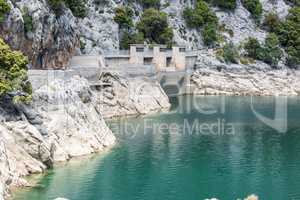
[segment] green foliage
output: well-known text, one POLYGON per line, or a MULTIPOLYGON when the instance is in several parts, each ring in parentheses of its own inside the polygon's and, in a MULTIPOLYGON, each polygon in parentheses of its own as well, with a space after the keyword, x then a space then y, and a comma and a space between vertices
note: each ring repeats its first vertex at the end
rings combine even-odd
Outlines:
POLYGON ((24 28, 25 33, 32 32, 33 30, 33 20, 32 16, 29 15, 28 8, 26 7, 23 12, 24 28))
POLYGON ((116 8, 115 12, 114 21, 119 24, 120 29, 121 28, 124 28, 129 29, 133 27, 133 23, 132 19, 133 15, 134 14, 132 9, 131 8, 122 6, 123 7, 120 7, 116 8))
POLYGON ((48 0, 49 4, 58 16, 59 15, 61 14, 64 7, 65 4, 72 12, 75 17, 82 18, 86 17, 87 13, 87 1, 85 0, 48 0))
POLYGON ((216 6, 221 7, 219 8, 230 10, 234 10, 237 6, 236 0, 212 0, 212 3, 216 6))
POLYGON ((30 82, 28 81, 27 72, 27 67, 28 61, 26 57, 20 52, 12 51, 6 43, 0 38, 0 98, 8 94, 13 94, 15 102, 22 101, 26 101, 30 99, 32 91, 30 82))
POLYGON ((132 44, 139 44, 144 42, 144 37, 142 33, 131 33, 127 31, 125 31, 122 36, 120 42, 120 49, 129 49, 131 43, 132 44))
POLYGON ((204 24, 204 20, 202 16, 197 14, 195 11, 195 9, 189 8, 185 8, 183 12, 183 16, 188 27, 192 28, 196 28, 200 27, 204 24))
POLYGON ((141 17, 140 21, 138 22, 137 27, 138 31, 144 35, 145 39, 147 39, 150 43, 165 44, 170 46, 172 45, 173 35, 173 31, 169 26, 167 18, 167 14, 165 13, 152 8, 145 10, 141 17))
POLYGON ((80 50, 83 51, 85 50, 86 46, 86 45, 85 41, 84 41, 80 39, 80 50))
POLYGON ((258 60, 262 58, 262 50, 263 52, 261 45, 257 39, 255 38, 248 38, 247 42, 245 43, 244 48, 248 57, 255 59, 259 59, 258 60))
POLYGON ((203 41, 207 46, 211 46, 214 45, 218 38, 217 33, 218 19, 213 11, 211 11, 207 3, 202 0, 198 0, 196 4, 195 8, 185 8, 183 12, 183 16, 188 27, 191 28, 203 28, 202 31, 203 41))
POLYGON ((160 0, 138 0, 138 2, 142 5, 144 9, 152 8, 159 9, 160 7, 160 0))
POLYGON ((6 1, 7 0, 0 0, 0 22, 1 24, 4 20, 5 15, 10 12, 11 9, 9 5, 6 1))
POLYGON ((265 17, 263 24, 264 29, 265 29, 270 32, 274 32, 278 31, 279 27, 280 27, 280 23, 281 23, 279 18, 277 14, 272 12, 270 13, 268 13, 265 17))
POLYGON ((217 29, 216 25, 212 23, 207 23, 209 24, 205 25, 202 31, 202 35, 204 44, 208 46, 213 46, 217 40, 218 39, 217 34, 217 29))
POLYGON ((216 24, 218 23, 218 20, 215 14, 210 9, 207 3, 201 0, 199 0, 196 4, 195 8, 185 8, 183 12, 183 16, 188 27, 191 28, 200 28, 205 24, 207 23, 216 24))
POLYGON ((231 41, 229 44, 227 44, 222 48, 221 55, 226 63, 233 63, 237 64, 239 59, 239 54, 237 49, 231 41))
POLYGON ((65 0, 65 3, 68 8, 70 8, 70 9, 75 17, 81 18, 85 18, 87 15, 87 6, 86 8, 87 1, 85 0, 65 0))
POLYGON ((62 10, 64 6, 64 1, 62 0, 48 0, 49 5, 51 6, 52 10, 54 10, 54 12, 58 15, 60 15, 62 12, 62 10))
POLYGON ((273 33, 272 33, 268 35, 265 41, 265 42, 263 50, 263 56, 262 60, 268 64, 269 64, 274 67, 276 67, 282 56, 282 52, 279 45, 280 45, 278 37, 273 33))
POLYGON ((285 0, 295 6, 300 6, 300 0, 285 0))
POLYGON ((245 8, 250 12, 252 16, 255 20, 256 22, 260 22, 259 21, 263 12, 262 4, 261 4, 259 0, 242 0, 242 2, 245 8))
POLYGON ((276 67, 282 56, 283 55, 279 45, 280 45, 278 37, 274 33, 270 33, 267 37, 263 46, 261 46, 259 42, 254 38, 249 38, 247 42, 244 47, 247 53, 247 56, 254 59, 260 60, 274 67, 276 67))
POLYGON ((277 34, 281 43, 285 48, 288 55, 287 63, 290 67, 294 67, 295 69, 299 64, 300 66, 300 7, 296 7, 291 9, 290 8, 289 14, 284 22, 281 23, 277 32, 277 34))

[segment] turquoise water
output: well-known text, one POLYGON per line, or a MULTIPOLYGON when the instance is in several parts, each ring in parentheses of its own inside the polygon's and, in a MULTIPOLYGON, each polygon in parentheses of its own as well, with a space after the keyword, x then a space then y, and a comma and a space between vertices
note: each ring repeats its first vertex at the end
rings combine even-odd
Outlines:
MULTIPOLYGON (((249 97, 182 97, 178 100, 173 99, 172 111, 151 116, 118 120, 110 123, 119 140, 119 144, 109 152, 104 155, 99 155, 89 159, 83 158, 49 171, 47 175, 39 179, 37 186, 31 189, 23 190, 16 193, 15 200, 51 200, 58 197, 63 197, 72 200, 199 200, 216 197, 222 200, 233 200, 244 197, 250 194, 257 194, 261 200, 295 200, 300 199, 300 98, 288 98, 287 132, 279 132, 258 120, 250 106, 252 101, 253 108, 264 116, 271 117, 275 114, 275 99, 271 97, 257 97, 253 99, 249 97), (184 124, 196 124, 195 128, 190 128, 184 124)), ((285 98, 279 98, 279 106, 284 106, 285 98)), ((277 125, 284 122, 284 118, 279 118, 277 125)))

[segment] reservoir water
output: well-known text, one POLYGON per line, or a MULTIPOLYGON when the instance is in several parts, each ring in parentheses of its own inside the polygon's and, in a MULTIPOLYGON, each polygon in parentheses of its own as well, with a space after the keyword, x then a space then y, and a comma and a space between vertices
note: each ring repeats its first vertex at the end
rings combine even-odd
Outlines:
POLYGON ((62 197, 71 200, 202 200, 215 197, 221 200, 232 200, 241 199, 250 194, 257 194, 261 200, 300 200, 300 98, 296 97, 287 98, 283 97, 200 97, 185 96, 172 100, 172 111, 164 113, 155 114, 150 116, 122 119, 110 122, 111 127, 118 138, 118 144, 111 150, 103 155, 96 155, 91 158, 81 158, 64 165, 48 171, 46 175, 39 178, 36 187, 17 191, 14 196, 14 200, 52 200, 58 197, 62 197))

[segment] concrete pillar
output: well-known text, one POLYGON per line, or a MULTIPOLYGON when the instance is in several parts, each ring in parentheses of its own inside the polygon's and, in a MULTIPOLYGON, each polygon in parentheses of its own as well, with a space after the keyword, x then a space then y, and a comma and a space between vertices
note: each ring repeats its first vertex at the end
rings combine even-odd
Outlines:
POLYGON ((162 71, 166 70, 167 61, 166 60, 166 53, 163 51, 161 51, 161 47, 159 46, 154 46, 153 49, 153 62, 155 65, 157 71, 162 71))
POLYGON ((172 50, 172 63, 173 63, 176 70, 185 70, 186 68, 186 55, 184 50, 183 52, 183 46, 182 48, 178 47, 173 47, 172 50))
POLYGON ((144 52, 139 52, 138 53, 137 48, 144 48, 143 46, 139 47, 135 45, 131 45, 133 46, 130 46, 130 56, 129 63, 132 64, 143 64, 144 62, 144 55, 143 57, 144 52))

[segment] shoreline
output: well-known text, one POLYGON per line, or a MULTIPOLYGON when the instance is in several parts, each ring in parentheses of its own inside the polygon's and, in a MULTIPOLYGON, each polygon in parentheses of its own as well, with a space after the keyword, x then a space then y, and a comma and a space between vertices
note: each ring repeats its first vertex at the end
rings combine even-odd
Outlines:
POLYGON ((101 157, 101 159, 103 159, 119 144, 118 140, 113 146, 108 147, 102 151, 97 152, 90 154, 74 157, 67 161, 62 161, 54 164, 52 168, 46 169, 43 173, 31 174, 25 177, 29 184, 28 186, 14 186, 10 187, 10 197, 6 200, 12 200, 16 199, 14 197, 16 193, 21 192, 26 190, 30 190, 33 188, 38 186, 38 182, 43 178, 48 175, 50 171, 56 170, 56 169, 65 167, 69 165, 79 165, 83 164, 83 161, 88 161, 98 158, 96 157, 101 157))
POLYGON ((169 109, 170 105, 167 97, 160 88, 159 84, 142 80, 131 80, 127 82, 119 77, 108 74, 104 80, 112 82, 112 88, 108 88, 101 93, 97 90, 90 89, 89 81, 76 75, 68 80, 59 79, 55 79, 47 85, 41 87, 34 92, 34 101, 32 106, 21 106, 20 111, 21 117, 8 110, 4 117, 14 116, 17 121, 4 122, 0 127, 0 131, 3 131, 4 135, 0 135, 0 140, 4 142, 0 144, 0 150, 4 152, 2 156, 6 163, 0 164, 0 168, 3 173, 0 177, 0 183, 4 186, 3 191, 4 199, 11 198, 10 192, 15 191, 15 188, 25 188, 32 185, 28 183, 26 179, 28 176, 45 173, 48 169, 56 166, 70 162, 70 160, 92 155, 100 155, 117 145, 117 140, 107 125, 107 118, 104 119, 105 111, 114 118, 117 112, 121 116, 131 117, 133 112, 135 116, 145 115, 151 113, 155 113, 169 109), (141 83, 146 86, 135 92, 129 92, 129 89, 141 83), (113 106, 106 103, 111 101, 122 102, 121 104, 118 103, 113 106), (110 92, 119 95, 111 98, 110 92), (136 96, 140 98, 132 102, 131 99, 136 96), (112 107, 115 111, 110 113, 112 107), (143 96, 144 92, 149 96, 143 96), (20 117, 24 120, 19 121, 20 117), (99 98, 103 94, 103 98, 99 98), (107 97, 109 101, 105 101, 107 97))

